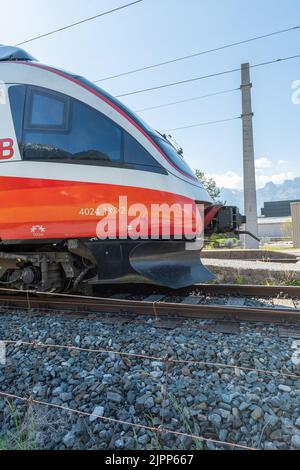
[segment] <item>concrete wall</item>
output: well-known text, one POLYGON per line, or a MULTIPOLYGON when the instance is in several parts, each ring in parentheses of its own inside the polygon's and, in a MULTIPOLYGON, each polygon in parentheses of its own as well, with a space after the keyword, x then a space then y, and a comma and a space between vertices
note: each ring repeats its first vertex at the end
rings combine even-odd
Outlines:
POLYGON ((244 260, 264 260, 268 259, 277 260, 281 260, 284 258, 292 262, 293 260, 297 261, 297 256, 288 252, 284 252, 284 255, 282 252, 263 250, 253 250, 221 249, 213 250, 206 250, 201 252, 201 259, 207 259, 244 260))
POLYGON ((291 206, 292 217, 293 225, 293 237, 294 247, 296 248, 300 248, 300 203, 292 203, 291 206))
POLYGON ((219 282, 234 284, 239 280, 242 284, 264 285, 268 282, 271 284, 277 284, 281 282, 286 282, 294 280, 299 281, 300 279, 300 270, 293 265, 288 265, 269 263, 243 261, 242 263, 240 260, 233 261, 209 259, 203 259, 203 264, 212 272, 217 276, 219 282))

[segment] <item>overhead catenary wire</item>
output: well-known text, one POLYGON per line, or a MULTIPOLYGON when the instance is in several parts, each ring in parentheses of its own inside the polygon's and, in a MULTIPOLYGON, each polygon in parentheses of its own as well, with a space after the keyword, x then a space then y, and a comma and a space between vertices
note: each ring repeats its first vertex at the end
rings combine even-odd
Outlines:
MULTIPOLYGON (((223 71, 205 75, 184 80, 169 83, 148 88, 137 90, 131 92, 120 94, 115 97, 120 98, 134 95, 151 91, 162 89, 179 85, 198 81, 203 80, 210 78, 221 76, 241 71, 240 67, 236 68, 223 71)), ((252 65, 250 65, 250 68, 257 68, 279 63, 290 60, 293 60, 297 58, 300 58, 300 54, 295 55, 268 61, 252 65)))
POLYGON ((118 95, 116 95, 116 98, 120 98, 138 94, 151 91, 168 88, 168 87, 172 87, 178 85, 194 82, 206 79, 224 75, 240 71, 240 67, 224 71, 193 78, 188 79, 174 82, 144 89, 137 90, 130 92, 125 93, 118 95))
POLYGON ((212 125, 224 123, 241 119, 241 116, 235 116, 237 117, 223 119, 219 120, 211 121, 204 122, 196 124, 184 126, 170 129, 168 129, 164 132, 171 132, 181 130, 194 128, 199 127, 212 125))
POLYGON ((134 5, 142 2, 144 0, 136 0, 132 2, 115 8, 101 13, 93 16, 65 26, 48 32, 31 38, 21 42, 15 44, 16 47, 35 41, 39 39, 44 38, 49 36, 66 30, 85 23, 96 19, 113 13, 124 9, 134 5))
POLYGON ((217 47, 184 56, 172 59, 154 64, 147 66, 131 70, 114 75, 102 78, 95 81, 96 83, 113 79, 144 71, 170 64, 185 60, 215 52, 252 42, 259 40, 277 35, 294 31, 300 28, 300 24, 296 26, 292 27, 257 36, 240 41, 227 44, 217 47))
POLYGON ((194 97, 176 101, 171 102, 162 104, 161 105, 153 106, 136 110, 134 111, 138 113, 139 113, 157 109, 162 108, 168 107, 179 104, 191 102, 198 100, 205 99, 211 97, 227 94, 235 92, 240 90, 240 88, 233 88, 235 89, 230 89, 212 93, 204 95, 194 97))
POLYGON ((232 121, 239 120, 243 117, 248 116, 253 116, 253 114, 251 113, 249 114, 245 114, 242 116, 238 116, 230 118, 220 119, 221 120, 208 121, 196 124, 189 125, 175 128, 170 129, 163 131, 166 133, 170 132, 175 131, 193 128, 204 126, 212 125, 217 124, 224 123, 232 121))

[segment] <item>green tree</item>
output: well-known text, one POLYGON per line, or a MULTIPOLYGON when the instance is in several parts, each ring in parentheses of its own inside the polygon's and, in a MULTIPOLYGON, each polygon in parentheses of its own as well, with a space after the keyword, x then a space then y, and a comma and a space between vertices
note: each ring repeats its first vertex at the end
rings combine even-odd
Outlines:
POLYGON ((219 199, 221 193, 219 188, 218 188, 216 183, 214 179, 212 178, 207 178, 203 172, 197 169, 196 170, 196 175, 198 179, 203 185, 211 197, 215 202, 219 199))

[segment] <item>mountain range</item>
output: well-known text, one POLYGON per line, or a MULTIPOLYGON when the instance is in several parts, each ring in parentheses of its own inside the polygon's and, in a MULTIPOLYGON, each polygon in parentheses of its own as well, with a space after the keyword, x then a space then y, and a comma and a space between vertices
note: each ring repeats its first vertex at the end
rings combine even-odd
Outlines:
MULTIPOLYGON (((289 200, 293 200, 300 199, 300 176, 292 180, 287 180, 280 184, 275 184, 272 182, 267 183, 265 187, 257 190, 257 203, 260 216, 261 212, 261 208, 264 206, 264 202, 278 201, 289 200)), ((229 205, 234 205, 239 207, 241 211, 243 211, 244 205, 244 198, 242 190, 237 190, 226 188, 221 188, 221 194, 220 199, 224 202, 229 205)))

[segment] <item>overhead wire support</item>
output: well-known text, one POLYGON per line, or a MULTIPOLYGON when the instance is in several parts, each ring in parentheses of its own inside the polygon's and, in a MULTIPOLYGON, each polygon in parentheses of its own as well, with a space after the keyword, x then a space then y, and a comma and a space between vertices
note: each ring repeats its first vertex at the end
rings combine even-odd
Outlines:
POLYGON ((114 75, 102 78, 95 81, 95 83, 106 81, 117 78, 140 72, 160 67, 166 65, 189 59, 200 56, 230 48, 270 37, 277 35, 294 31, 300 28, 300 24, 296 26, 280 30, 240 41, 228 44, 202 51, 192 54, 161 62, 147 66, 135 69, 114 75))
POLYGON ((82 24, 96 19, 110 14, 124 9, 134 5, 142 2, 144 0, 136 0, 132 2, 101 13, 85 19, 79 21, 66 26, 60 28, 46 33, 29 39, 14 45, 17 47, 37 40, 54 34, 74 27, 82 24))

